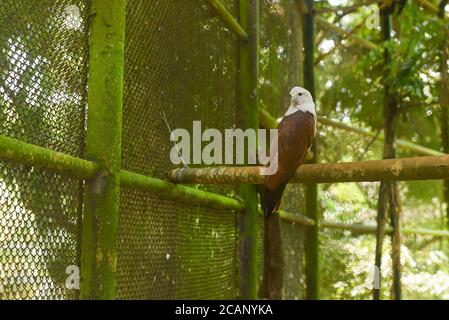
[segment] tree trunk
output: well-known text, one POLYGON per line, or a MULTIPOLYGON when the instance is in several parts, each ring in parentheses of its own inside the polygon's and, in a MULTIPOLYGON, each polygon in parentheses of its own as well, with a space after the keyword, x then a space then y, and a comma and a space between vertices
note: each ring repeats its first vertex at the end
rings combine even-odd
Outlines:
MULTIPOLYGON (((447 154, 449 153, 449 126, 448 122, 449 120, 448 116, 449 102, 449 82, 448 65, 447 61, 449 57, 448 56, 447 46, 449 41, 449 37, 447 27, 443 27, 444 36, 440 54, 440 72, 441 76, 439 100, 440 106, 440 131, 442 151, 447 154)), ((446 204, 446 221, 448 229, 449 227, 449 180, 445 180, 443 189, 444 195, 444 200, 446 204)), ((448 2, 448 0, 443 0, 440 4, 439 18, 445 20, 445 13, 444 9, 448 2)))
MULTIPOLYGON (((400 213, 400 208, 398 204, 399 198, 398 190, 396 182, 383 182, 380 187, 378 204, 378 208, 376 242, 375 266, 378 268, 380 279, 380 272, 382 256, 382 244, 384 236, 386 219, 385 216, 386 210, 388 210, 393 231, 391 243, 392 247, 393 288, 393 298, 399 300, 401 297, 401 290, 400 277, 401 273, 400 258, 400 235, 399 231, 400 213)), ((398 104, 395 97, 390 90, 389 85, 385 83, 384 104, 384 134, 385 138, 383 159, 394 159, 396 155, 394 144, 395 134, 394 126, 398 109, 398 104)), ((381 12, 381 26, 383 39, 386 43, 391 37, 391 8, 384 8, 381 12)), ((384 51, 385 71, 387 76, 390 71, 390 67, 391 59, 390 54, 386 48, 384 51)), ((379 286, 373 290, 373 299, 380 299, 381 290, 379 286)))

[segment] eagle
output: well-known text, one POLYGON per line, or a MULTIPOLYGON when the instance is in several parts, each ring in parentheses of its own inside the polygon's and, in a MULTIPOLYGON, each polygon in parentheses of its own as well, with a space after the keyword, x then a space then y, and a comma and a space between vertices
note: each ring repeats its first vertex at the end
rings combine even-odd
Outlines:
POLYGON ((264 263, 263 278, 259 293, 260 298, 275 299, 282 299, 283 293, 283 260, 281 227, 278 212, 285 187, 300 165, 304 163, 306 156, 312 145, 316 132, 316 125, 317 119, 313 97, 309 91, 301 87, 296 86, 290 90, 291 100, 290 106, 279 124, 277 150, 273 147, 270 151, 270 161, 277 161, 277 171, 272 175, 266 175, 264 189, 260 191, 261 205, 265 215, 264 228, 264 263))
POLYGON ((281 121, 278 128, 278 142, 277 157, 275 156, 276 150, 271 150, 270 157, 274 161, 278 160, 277 172, 272 175, 266 176, 265 187, 265 198, 264 211, 266 216, 278 211, 280 204, 283 192, 289 180, 294 174, 297 169, 304 161, 308 152, 312 145, 316 132, 316 122, 317 120, 313 98, 309 91, 303 88, 296 86, 290 90, 291 100, 290 106, 281 121))

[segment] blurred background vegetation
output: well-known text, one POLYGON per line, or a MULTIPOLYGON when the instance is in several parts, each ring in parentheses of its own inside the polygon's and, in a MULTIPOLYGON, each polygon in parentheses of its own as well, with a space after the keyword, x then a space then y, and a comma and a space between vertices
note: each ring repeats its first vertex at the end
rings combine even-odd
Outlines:
MULTIPOLYGON (((384 123, 383 110, 384 86, 388 86, 398 99, 399 113, 395 125, 396 137, 443 152, 441 134, 442 129, 439 97, 441 93, 440 68, 441 49, 445 42, 447 23, 434 14, 428 12, 416 1, 407 1, 399 10, 399 3, 394 12, 392 39, 384 44, 380 33, 378 4, 359 6, 363 1, 337 0, 315 1, 315 8, 321 17, 340 28, 349 31, 377 45, 377 49, 368 49, 347 37, 316 24, 316 102, 319 115, 334 119, 353 127, 366 129, 377 134, 381 133, 384 123), (385 78, 383 49, 386 45, 392 54, 391 73, 385 78), (342 8, 328 12, 327 8, 342 8)), ((347 231, 327 231, 320 232, 322 299, 370 299, 375 246, 375 235, 354 235, 347 231)), ((428 236, 403 235, 401 248, 403 299, 449 299, 449 256, 447 240, 428 236)), ((277 28, 267 28, 262 31, 277 39, 278 43, 270 42, 267 49, 262 48, 262 79, 273 79, 268 83, 262 83, 262 96, 271 96, 261 103, 277 117, 281 117, 288 103, 281 97, 288 97, 290 57, 293 49, 285 41, 292 32, 287 9, 292 2, 288 0, 264 1, 266 9, 270 9, 271 19, 278 19, 277 28)), ((347 183, 319 186, 320 213, 323 220, 344 223, 359 223, 375 225, 379 183, 347 183)), ((402 227, 423 227, 443 230, 447 228, 446 205, 444 198, 442 181, 418 181, 399 183, 402 209, 402 227)), ((318 130, 319 162, 336 162, 381 159, 383 154, 383 143, 375 139, 367 138, 332 127, 320 125, 318 130)), ((382 261, 383 269, 382 297, 389 299, 391 282, 390 237, 386 235, 382 261)), ((397 148, 397 157, 408 157, 417 155, 397 148)), ((440 1, 429 1, 437 7, 440 1)))

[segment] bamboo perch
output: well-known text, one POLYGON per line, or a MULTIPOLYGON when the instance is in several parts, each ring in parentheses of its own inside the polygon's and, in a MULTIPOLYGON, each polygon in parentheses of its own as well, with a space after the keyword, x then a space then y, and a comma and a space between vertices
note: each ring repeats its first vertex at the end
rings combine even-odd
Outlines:
MULTIPOLYGON (((31 166, 82 179, 88 179, 96 175, 97 165, 93 162, 81 159, 27 143, 11 138, 0 135, 0 159, 13 162, 27 166, 31 166)), ((200 190, 186 186, 176 185, 165 181, 124 170, 120 172, 121 185, 151 192, 156 192, 168 198, 190 203, 224 209, 229 209, 238 211, 242 211, 244 206, 241 202, 235 199, 217 194, 200 190)), ((374 233, 375 227, 358 224, 352 225, 323 222, 320 227, 325 228, 355 231, 359 233, 374 233)), ((314 221, 302 215, 292 213, 281 210, 279 215, 283 220, 296 223, 307 226, 314 225, 314 221)), ((424 229, 420 228, 407 228, 403 230, 405 234, 417 234, 441 237, 449 237, 449 231, 424 229)))
MULTIPOLYGON (((93 162, 81 159, 27 143, 11 138, 0 135, 0 159, 27 166, 31 166, 42 169, 82 179, 89 179, 95 176, 97 169, 97 165, 93 162)), ((200 190, 186 186, 176 185, 165 181, 124 170, 121 170, 120 175, 121 181, 121 185, 139 189, 145 191, 158 193, 168 198, 199 205, 209 206, 217 208, 235 210, 239 212, 243 210, 244 205, 236 199, 213 193, 200 190)), ((372 229, 375 227, 358 224, 352 225, 324 222, 320 224, 320 228, 326 228, 346 230, 352 230, 362 233, 373 233, 372 229)), ((302 215, 292 213, 281 210, 279 215, 283 220, 296 223, 307 226, 314 225, 314 221, 302 215)), ((405 234, 419 234, 445 237, 449 237, 449 231, 424 229, 420 228, 407 228, 403 230, 405 234)))
MULTIPOLYGON (((376 160, 357 162, 318 164, 307 164, 303 165, 296 171, 295 175, 290 182, 295 183, 325 183, 358 182, 395 181, 426 180, 430 180, 449 179, 449 155, 435 156, 381 160, 376 160)), ((251 167, 223 167, 188 169, 177 169, 168 173, 168 179, 173 182, 180 183, 225 184, 264 184, 265 177, 259 174, 260 167, 253 166, 251 167)))
POLYGON ((248 39, 248 35, 247 33, 243 28, 229 12, 221 2, 220 0, 207 0, 207 1, 215 11, 220 19, 226 24, 226 26, 230 28, 230 30, 234 32, 242 41, 246 41, 248 39))
MULTIPOLYGON (((377 140, 384 141, 384 137, 383 133, 377 134, 372 132, 365 129, 357 128, 352 127, 343 123, 324 117, 318 116, 318 122, 323 125, 328 125, 340 129, 351 132, 357 133, 357 134, 372 138, 377 136, 377 140)), ((419 155, 430 156, 437 156, 444 155, 445 153, 426 147, 401 139, 396 139, 395 143, 400 149, 412 151, 419 155)), ((260 109, 259 115, 259 119, 262 126, 267 129, 277 128, 278 124, 279 124, 277 120, 270 115, 269 112, 264 109, 260 109)))

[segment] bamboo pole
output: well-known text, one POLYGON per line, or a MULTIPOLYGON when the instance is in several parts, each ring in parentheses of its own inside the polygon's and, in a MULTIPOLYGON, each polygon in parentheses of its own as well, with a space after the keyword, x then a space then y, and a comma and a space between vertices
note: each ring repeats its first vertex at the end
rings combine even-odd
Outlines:
MULTIPOLYGON (((318 116, 317 120, 320 124, 329 126, 350 132, 353 132, 359 135, 378 139, 380 142, 385 140, 383 133, 379 134, 364 129, 352 127, 341 122, 324 117, 318 116)), ((402 139, 395 139, 395 145, 399 148, 410 151, 414 152, 419 155, 428 156, 434 156, 445 155, 445 153, 426 147, 416 144, 410 142, 402 139)), ((279 123, 278 120, 271 116, 267 110, 261 108, 259 114, 259 119, 260 123, 263 128, 270 129, 277 128, 279 123)))
MULTIPOLYGON (((0 159, 27 166, 46 170, 68 176, 84 180, 88 180, 96 176, 100 171, 97 163, 68 155, 34 145, 26 143, 16 139, 0 135, 0 159)), ((176 185, 166 181, 124 170, 120 170, 120 179, 122 185, 160 194, 164 197, 207 207, 235 210, 240 211, 244 209, 244 204, 232 198, 186 186, 176 185)))
POLYGON ((427 0, 415 0, 415 2, 416 2, 427 11, 434 14, 438 15, 441 18, 447 19, 448 17, 447 13, 445 11, 444 13, 444 8, 440 8, 436 5, 432 3, 427 0), (442 13, 439 11, 443 11, 442 13))
POLYGON ((88 181, 85 195, 82 231, 81 258, 81 290, 80 295, 82 299, 116 299, 117 234, 119 218, 120 166, 124 65, 125 7, 125 0, 93 0, 91 4, 91 18, 89 60, 88 124, 86 150, 87 158, 97 163, 99 167, 99 172, 94 178, 88 181))
MULTIPOLYGON (((324 125, 328 125, 337 128, 347 131, 356 133, 360 135, 372 138, 376 137, 380 141, 386 141, 383 133, 377 135, 376 133, 369 131, 365 129, 357 128, 352 127, 345 124, 328 118, 322 117, 318 117, 318 122, 324 125)), ((445 153, 426 147, 401 139, 395 139, 395 145, 399 148, 405 150, 412 151, 419 155, 430 156, 435 156, 444 155, 445 153)))
POLYGON ((245 204, 235 199, 218 194, 204 191, 181 185, 174 184, 155 178, 150 177, 124 170, 120 172, 121 185, 159 194, 164 197, 184 202, 202 206, 223 209, 227 209, 241 211, 245 209, 245 204))
MULTIPOLYGON (((449 155, 442 156, 433 156, 379 160, 322 164, 306 164, 299 167, 294 176, 290 181, 292 183, 330 183, 353 182, 399 181, 426 180, 437 180, 449 178, 449 155)), ((173 182, 190 184, 194 183, 209 184, 238 184, 242 183, 253 184, 263 184, 265 178, 259 174, 261 167, 254 166, 250 167, 225 167, 203 168, 195 168, 183 169, 181 173, 179 168, 168 173, 168 179, 173 182)))
POLYGON ((279 212, 279 216, 282 220, 295 223, 306 226, 313 226, 316 224, 315 221, 303 215, 295 214, 281 210, 279 212))
MULTIPOLYGON (((7 137, 0 135, 0 159, 27 166, 34 167, 77 178, 86 180, 92 178, 96 173, 99 167, 96 163, 78 158, 41 147, 23 142, 16 139, 7 137)), ((149 192, 155 192, 166 198, 208 207, 234 210, 240 212, 244 210, 244 204, 236 199, 182 185, 179 185, 155 178, 142 175, 121 169, 120 175, 121 185, 149 192)), ((324 222, 320 224, 320 228, 338 229, 352 231, 356 233, 375 233, 375 226, 356 224, 352 225, 337 223, 324 222)), ((299 224, 306 226, 314 225, 315 221, 308 218, 303 215, 288 212, 281 210, 278 214, 282 220, 299 224)), ((422 228, 402 228, 403 234, 410 234, 425 235, 439 237, 449 237, 449 231, 443 230, 434 230, 422 228)), ((390 232, 391 228, 387 227, 386 233, 390 232)), ((260 216, 263 212, 259 210, 260 216)))
POLYGON ((377 48, 377 45, 374 43, 359 36, 355 34, 351 34, 347 31, 336 26, 330 23, 325 19, 321 17, 317 16, 315 18, 317 22, 327 29, 345 36, 362 46, 368 49, 373 50, 377 48))
POLYGON ((417 0, 417 1, 423 8, 432 13, 438 14, 439 12, 439 10, 437 6, 430 2, 426 0, 417 0))
MULTIPOLYGON (((240 128, 245 129, 252 128, 257 129, 259 125, 258 122, 258 82, 259 60, 258 50, 259 46, 259 0, 239 0, 239 21, 241 26, 248 31, 248 41, 239 43, 239 68, 237 76, 237 81, 238 85, 237 92, 237 96, 238 100, 236 114, 240 128)), ((240 264, 240 293, 242 298, 253 300, 257 298, 259 276, 258 257, 258 245, 257 241, 259 233, 258 226, 258 199, 256 185, 242 184, 239 187, 239 193, 245 203, 245 212, 240 218, 240 255, 241 259, 240 264)))
POLYGON ((244 41, 248 40, 248 34, 230 13, 226 8, 221 2, 220 0, 207 0, 207 1, 215 11, 220 19, 224 22, 227 27, 238 36, 240 40, 244 41))
MULTIPOLYGON (((330 222, 323 222, 320 224, 320 228, 340 230, 345 231, 349 231, 355 234, 376 234, 377 225, 362 224, 350 224, 330 222)), ((423 228, 401 228, 401 233, 405 235, 420 235, 425 236, 440 237, 445 238, 449 237, 449 231, 445 230, 435 230, 423 228)), ((385 226, 385 234, 393 234, 393 228, 389 226, 385 226)))
POLYGON ((49 170, 53 172, 70 176, 81 179, 89 179, 93 177, 98 170, 98 166, 96 163, 78 158, 24 142, 16 139, 0 135, 0 159, 13 162, 27 166, 35 167, 40 169, 49 170))
POLYGON ((315 9, 314 12, 315 14, 332 13, 338 12, 346 13, 356 11, 361 7, 369 6, 375 4, 379 3, 381 0, 368 0, 361 3, 344 7, 340 6, 336 7, 331 7, 315 9))

